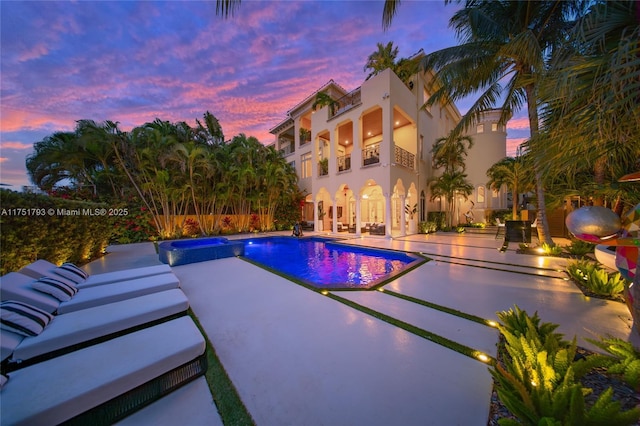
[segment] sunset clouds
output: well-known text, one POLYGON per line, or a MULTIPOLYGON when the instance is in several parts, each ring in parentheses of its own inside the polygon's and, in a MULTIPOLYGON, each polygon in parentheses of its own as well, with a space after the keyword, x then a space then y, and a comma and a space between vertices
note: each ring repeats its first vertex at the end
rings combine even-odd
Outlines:
MULTIPOLYGON (((233 19, 223 20, 215 16, 215 2, 1 2, 1 32, 0 181, 16 189, 29 184, 25 168, 25 156, 31 153, 33 143, 56 131, 71 131, 79 119, 119 121, 121 129, 127 130, 158 118, 192 124, 208 110, 219 118, 227 139, 241 132, 255 136, 266 144, 273 140, 268 130, 285 118, 287 110, 332 78, 349 91, 359 86, 367 75, 363 70, 367 56, 376 49, 376 43, 393 41, 404 58, 422 49, 428 52, 455 44, 454 33, 446 27, 455 6, 444 6, 444 2, 403 2, 390 30, 382 31, 382 2, 353 1, 341 2, 244 2, 233 19)), ((523 128, 509 124, 510 131, 521 132, 523 128)), ((465 105, 458 105, 464 113, 465 105)))

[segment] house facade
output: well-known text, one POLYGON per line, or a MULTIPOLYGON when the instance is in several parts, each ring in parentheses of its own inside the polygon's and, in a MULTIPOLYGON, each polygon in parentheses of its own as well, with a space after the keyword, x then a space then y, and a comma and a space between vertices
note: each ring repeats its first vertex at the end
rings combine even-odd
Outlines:
MULTIPOLYGON (((417 222, 426 221, 428 211, 441 211, 447 200, 431 200, 428 183, 438 172, 431 168, 431 149, 437 139, 448 135, 462 117, 456 107, 435 105, 426 110, 420 108, 430 96, 427 90, 427 74, 416 74, 407 85, 388 69, 366 81, 358 88, 349 92, 332 80, 292 108, 285 119, 269 131, 275 135, 275 148, 281 151, 298 172, 300 189, 307 194, 302 213, 303 220, 314 223, 315 230, 391 236, 401 236, 417 232, 417 222), (317 92, 324 92, 334 99, 326 106, 313 108, 317 92)), ((453 223, 465 222, 461 212, 472 211, 477 222, 482 222, 488 210, 506 208, 506 196, 504 191, 495 192, 486 187, 486 169, 506 155, 506 130, 498 125, 499 113, 490 112, 469 134, 475 142, 466 160, 468 179, 476 188, 468 200, 457 200, 457 213, 453 223)))

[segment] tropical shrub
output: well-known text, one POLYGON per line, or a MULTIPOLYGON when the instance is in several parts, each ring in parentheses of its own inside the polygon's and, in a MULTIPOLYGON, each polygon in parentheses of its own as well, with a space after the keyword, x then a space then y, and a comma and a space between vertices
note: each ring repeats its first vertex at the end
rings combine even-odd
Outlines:
POLYGON ((200 227, 199 223, 195 220, 191 218, 187 218, 184 222, 183 226, 182 227, 182 235, 189 236, 196 236, 198 235, 200 231, 200 227))
POLYGON ((618 272, 609 272, 603 268, 599 268, 594 262, 581 260, 567 263, 567 272, 575 281, 595 294, 606 296, 614 296, 622 293, 628 284, 624 277, 618 272))
POLYGON ((588 341, 609 353, 611 357, 603 355, 593 355, 605 358, 605 365, 608 373, 617 374, 621 375, 624 381, 636 390, 640 392, 640 353, 631 343, 615 337, 609 336, 598 341, 591 339, 585 339, 588 341))
POLYGON ((502 322, 498 327, 505 340, 505 349, 507 354, 502 361, 489 369, 496 382, 498 395, 503 404, 518 418, 519 422, 509 419, 498 420, 501 425, 580 425, 587 424, 594 425, 633 424, 640 419, 640 408, 622 411, 620 402, 612 400, 613 390, 609 388, 599 396, 593 405, 586 407, 585 397, 592 389, 583 388, 578 379, 593 368, 604 364, 602 357, 592 357, 576 360, 576 338, 569 342, 564 341, 561 334, 554 333, 557 324, 541 323, 536 312, 532 318, 516 306, 516 309, 496 314, 502 322))
POLYGON ((132 202, 117 209, 118 212, 127 211, 126 215, 113 216, 113 227, 110 242, 121 244, 126 244, 147 241, 157 239, 157 231, 153 223, 153 218, 147 208, 136 203, 132 202))
POLYGON ((437 225, 436 223, 431 221, 426 221, 428 222, 419 222, 418 227, 418 232, 422 234, 426 234, 433 233, 437 231, 437 225))
POLYGON ((427 215, 427 222, 432 222, 436 225, 436 230, 441 230, 447 227, 446 214, 446 212, 428 212, 427 215))
POLYGON ((553 256, 558 256, 562 254, 563 253, 563 249, 561 246, 557 245, 551 245, 546 243, 542 243, 541 247, 544 255, 553 256))
POLYGON ((564 247, 565 250, 571 255, 584 257, 586 254, 594 252, 595 244, 590 243, 585 241, 580 240, 572 240, 571 244, 564 247))

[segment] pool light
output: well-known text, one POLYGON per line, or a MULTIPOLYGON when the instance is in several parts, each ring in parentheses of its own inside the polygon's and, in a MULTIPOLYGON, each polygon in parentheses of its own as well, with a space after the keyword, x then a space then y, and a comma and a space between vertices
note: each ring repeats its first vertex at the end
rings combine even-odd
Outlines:
POLYGON ((325 296, 329 294, 330 293, 326 290, 322 290, 321 293, 321 294, 325 295, 325 296))

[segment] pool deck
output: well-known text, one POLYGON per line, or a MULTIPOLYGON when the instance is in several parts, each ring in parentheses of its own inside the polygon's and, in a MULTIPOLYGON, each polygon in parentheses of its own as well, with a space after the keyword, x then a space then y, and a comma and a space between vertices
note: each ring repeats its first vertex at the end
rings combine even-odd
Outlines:
MULTIPOLYGON (((346 305, 353 302, 397 320, 495 357, 498 330, 401 298, 407 296, 495 321, 497 312, 517 306, 531 313, 538 311, 541 321, 561 324, 558 330, 568 338, 578 336, 578 345, 593 348, 585 339, 608 334, 639 343, 636 335, 631 333, 631 317, 624 304, 584 296, 562 273, 566 259, 516 254, 517 243, 503 254, 497 250, 503 243, 490 234, 422 234, 394 239, 338 234, 349 244, 421 252, 433 259, 387 284, 384 291, 331 291, 329 297, 305 288, 236 257, 173 267, 194 311, 250 414, 258 425, 427 425, 487 425, 493 383, 486 364, 346 305)), ((203 377, 124 420, 121 424, 222 424, 203 377)), ((160 263, 151 243, 110 247, 110 254, 86 266, 87 271, 94 273, 160 263)), ((555 243, 568 244, 559 238, 555 243)))

